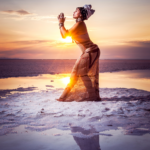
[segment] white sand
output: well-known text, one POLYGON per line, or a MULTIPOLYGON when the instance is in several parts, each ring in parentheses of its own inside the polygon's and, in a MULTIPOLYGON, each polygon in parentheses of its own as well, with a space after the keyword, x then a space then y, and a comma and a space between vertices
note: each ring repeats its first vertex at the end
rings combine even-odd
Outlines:
MULTIPOLYGON (((102 100, 107 100, 109 101, 95 102, 59 102, 54 99, 59 97, 63 90, 61 89, 50 89, 46 91, 35 92, 25 93, 16 93, 12 94, 7 97, 0 100, 0 122, 1 126, 0 131, 0 135, 4 135, 11 132, 16 127, 20 125, 26 125, 26 129, 39 132, 50 129, 55 128, 63 130, 70 130, 71 127, 79 126, 87 130, 93 128, 94 128, 96 132, 99 132, 111 129, 116 129, 119 127, 124 127, 126 135, 132 132, 137 135, 141 135, 145 133, 150 133, 150 101, 147 101, 150 96, 150 92, 135 89, 117 88, 109 89, 111 88, 101 88, 100 93, 102 100), (139 128, 141 128, 147 129, 145 130, 139 128)), ((76 136, 82 137, 82 134, 73 134, 76 136)))

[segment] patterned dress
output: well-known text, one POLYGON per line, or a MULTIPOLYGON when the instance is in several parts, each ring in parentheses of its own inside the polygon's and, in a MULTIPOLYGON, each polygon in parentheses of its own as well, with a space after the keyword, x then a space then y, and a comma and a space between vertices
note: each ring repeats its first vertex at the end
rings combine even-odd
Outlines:
POLYGON ((99 63, 100 51, 99 47, 90 40, 88 33, 84 33, 86 34, 82 34, 70 35, 72 36, 72 40, 78 45, 82 52, 81 56, 77 59, 71 73, 70 80, 70 82, 65 89, 60 98, 67 102, 74 101, 79 101, 77 102, 84 101, 99 101, 101 100, 99 94, 99 63))

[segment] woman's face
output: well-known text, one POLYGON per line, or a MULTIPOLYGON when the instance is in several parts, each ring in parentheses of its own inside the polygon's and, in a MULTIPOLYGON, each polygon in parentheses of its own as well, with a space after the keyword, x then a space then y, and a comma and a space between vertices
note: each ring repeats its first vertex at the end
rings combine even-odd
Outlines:
POLYGON ((81 18, 82 15, 81 14, 79 9, 78 8, 74 11, 73 16, 73 18, 78 19, 76 18, 81 18))

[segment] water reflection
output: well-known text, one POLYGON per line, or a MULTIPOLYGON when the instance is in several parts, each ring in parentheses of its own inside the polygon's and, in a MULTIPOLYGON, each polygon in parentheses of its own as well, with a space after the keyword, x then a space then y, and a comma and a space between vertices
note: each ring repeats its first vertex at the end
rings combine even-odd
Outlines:
MULTIPOLYGON (((148 137, 146 139, 150 137, 150 131, 148 128, 144 128, 144 124, 143 123, 143 128, 136 128, 136 125, 135 125, 135 129, 131 124, 135 124, 132 122, 132 123, 127 122, 129 123, 127 123, 121 127, 120 128, 121 123, 117 128, 117 130, 110 127, 108 128, 111 128, 106 131, 98 133, 100 132, 98 132, 93 128, 87 130, 81 127, 71 127, 71 132, 75 141, 80 148, 80 150, 100 150, 104 149, 104 145, 107 145, 108 147, 107 142, 109 143, 110 147, 113 146, 119 146, 119 149, 123 149, 121 145, 117 145, 117 143, 125 143, 123 142, 128 140, 126 139, 130 139, 130 143, 132 140, 132 144, 128 147, 130 148, 135 145, 137 146, 136 150, 141 150, 141 148, 142 147, 144 147, 146 143, 148 147, 148 141, 141 140, 145 142, 145 143, 140 142, 140 137, 141 139, 143 138, 144 140, 144 136, 148 137), (137 140, 139 140, 140 146, 142 146, 140 147, 138 147, 137 142, 137 140), (118 140, 116 142, 116 136, 118 140), (100 143, 104 144, 100 146, 100 143), (101 135, 101 140, 100 138, 101 135), (124 136, 125 135, 127 136, 124 136)), ((137 119, 135 123, 136 124, 137 123, 137 119)), ((126 120, 125 118, 124 121, 126 120)))
MULTIPOLYGON (((148 91, 150 91, 150 70, 133 70, 129 71, 124 71, 109 73, 110 72, 104 73, 100 73, 99 76, 99 87, 102 88, 133 88, 140 89, 148 91)), ((65 88, 68 83, 70 79, 70 74, 57 74, 53 75, 49 74, 43 74, 38 76, 32 77, 16 77, 0 79, 0 85, 1 83, 0 90, 9 89, 16 89, 21 87, 24 88, 32 87, 36 87, 40 90, 46 90, 52 88, 65 88)))
POLYGON ((100 73, 99 78, 100 76, 99 84, 100 82, 100 87, 103 88, 134 88, 143 90, 150 91, 150 70, 132 70, 128 71, 124 71, 109 73, 100 73))
POLYGON ((9 89, 15 89, 20 87, 24 88, 33 87, 33 86, 38 88, 40 90, 47 90, 47 88, 64 88, 65 86, 69 81, 69 74, 58 74, 54 75, 48 74, 42 74, 42 75, 31 77, 15 77, 0 79, 1 87, 0 85, 0 90, 9 89))
POLYGON ((74 135, 74 133, 80 134, 79 133, 83 134, 81 135, 82 137, 74 136, 73 137, 77 144, 80 148, 82 150, 101 150, 100 147, 99 142, 99 133, 97 132, 96 131, 94 128, 92 128, 88 130, 86 130, 80 127, 71 127, 71 131, 74 135), (98 135, 93 135, 89 137, 88 136, 88 135, 92 135, 90 134, 98 134, 98 135), (84 136, 86 136, 88 137, 83 137, 84 136))

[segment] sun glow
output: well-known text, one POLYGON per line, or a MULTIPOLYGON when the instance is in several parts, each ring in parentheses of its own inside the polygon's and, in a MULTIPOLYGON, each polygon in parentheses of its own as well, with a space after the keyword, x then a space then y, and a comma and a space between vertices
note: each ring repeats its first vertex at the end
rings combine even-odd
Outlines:
POLYGON ((72 38, 69 36, 68 35, 65 39, 61 39, 62 41, 68 43, 72 42, 72 38))
POLYGON ((66 78, 62 78, 61 80, 66 86, 70 81, 70 77, 64 77, 66 78))

